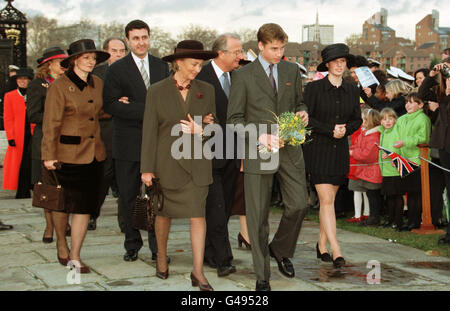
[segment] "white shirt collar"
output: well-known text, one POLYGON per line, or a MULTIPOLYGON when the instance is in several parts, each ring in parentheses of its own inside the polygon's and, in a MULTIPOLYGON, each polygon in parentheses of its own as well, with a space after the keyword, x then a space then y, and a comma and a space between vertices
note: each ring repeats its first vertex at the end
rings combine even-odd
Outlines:
MULTIPOLYGON (((220 82, 221 80, 221 78, 224 72, 215 62, 216 61, 212 60, 211 63, 216 74, 219 80, 220 82)), ((229 73, 227 72, 226 74, 229 79, 229 73)))
MULTIPOLYGON (((140 65, 142 60, 142 59, 137 56, 132 52, 131 53, 131 54, 133 58, 136 63, 136 64, 140 65)), ((146 65, 148 64, 148 52, 145 57, 143 59, 146 65)))

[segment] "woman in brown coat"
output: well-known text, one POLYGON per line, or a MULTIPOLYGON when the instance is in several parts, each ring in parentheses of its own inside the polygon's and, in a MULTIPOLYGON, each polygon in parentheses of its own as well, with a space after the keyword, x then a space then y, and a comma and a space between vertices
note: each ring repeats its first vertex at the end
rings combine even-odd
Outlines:
POLYGON ((193 259, 193 270, 191 274, 192 286, 199 286, 200 290, 207 291, 213 290, 203 274, 203 264, 206 228, 205 215, 205 207, 209 184, 212 184, 212 169, 211 160, 206 159, 203 154, 199 158, 191 156, 195 153, 190 151, 188 156, 179 158, 175 154, 180 148, 175 146, 181 137, 188 138, 188 142, 194 141, 192 150, 195 151, 196 144, 202 147, 203 128, 201 123, 210 123, 215 112, 214 89, 212 85, 195 79, 202 67, 203 60, 216 57, 217 53, 203 50, 203 44, 193 40, 186 40, 178 43, 174 54, 164 57, 164 61, 173 63, 174 74, 167 78, 151 86, 148 91, 143 124, 143 131, 141 161, 142 181, 149 187, 154 177, 159 178, 164 197, 163 211, 157 213, 155 227, 158 249, 156 276, 163 279, 168 278, 168 267, 166 259, 168 235, 172 218, 190 218, 193 259), (200 121, 192 120, 200 117, 200 121), (183 136, 178 136, 181 130, 183 136))
MULTIPOLYGON (((80 258, 81 247, 85 237, 90 216, 97 207, 98 189, 103 172, 102 163, 106 157, 104 145, 101 139, 98 116, 103 103, 102 98, 103 81, 90 73, 97 63, 101 63, 109 58, 109 54, 105 52, 96 50, 95 44, 92 40, 84 39, 72 43, 69 47, 69 57, 61 62, 62 66, 68 68, 67 72, 49 86, 45 106, 43 123, 42 158, 46 170, 55 170, 58 179, 64 190, 64 212, 52 212, 57 236, 58 261, 64 266, 71 261, 75 266, 80 267, 80 273, 90 273, 89 267, 83 264, 80 258), (65 236, 65 231, 67 223, 67 213, 72 213, 71 250, 69 250, 65 236)), ((44 170, 42 176, 44 182, 54 182, 49 172, 44 170)))

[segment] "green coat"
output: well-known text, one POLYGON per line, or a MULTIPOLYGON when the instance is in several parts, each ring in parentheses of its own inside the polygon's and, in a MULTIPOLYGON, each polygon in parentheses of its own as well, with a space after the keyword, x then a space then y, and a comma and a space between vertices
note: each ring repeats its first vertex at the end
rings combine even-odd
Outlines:
MULTIPOLYGON (((172 145, 182 135, 171 136, 172 128, 183 120, 188 120, 187 113, 193 118, 198 115, 202 120, 205 115, 215 112, 215 101, 214 86, 202 81, 193 79, 185 103, 175 84, 172 76, 150 86, 147 94, 145 111, 143 121, 143 133, 141 153, 141 173, 154 173, 158 177, 163 188, 176 190, 181 188, 192 180, 196 186, 206 186, 212 183, 212 169, 211 160, 203 158, 199 159, 175 159, 171 152, 172 145)), ((192 140, 196 135, 191 135, 192 140)))
MULTIPOLYGON (((302 89, 301 74, 298 65, 284 61, 278 62, 278 96, 275 96, 267 75, 258 59, 257 58, 254 62, 245 66, 233 73, 233 80, 230 94, 228 112, 228 123, 230 124, 246 126, 250 124, 255 124, 259 134, 259 124, 271 124, 275 121, 273 112, 277 115, 287 111, 294 112, 308 110, 302 99, 302 89)), ((260 158, 259 153, 257 153, 258 159, 249 159, 249 148, 257 148, 254 140, 250 145, 248 134, 241 131, 237 131, 240 136, 246 138, 245 148, 246 152, 243 167, 245 173, 260 174, 274 174, 279 169, 265 170, 261 169, 261 163, 266 161, 260 158)), ((304 168, 304 164, 303 155, 301 147, 286 146, 280 150, 280 162, 283 163, 287 160, 298 168, 304 168)))
POLYGON ((404 144, 401 148, 394 148, 393 151, 406 158, 414 158, 410 160, 420 165, 420 159, 416 158, 420 155, 420 149, 416 146, 419 144, 428 144, 430 139, 431 127, 431 121, 425 114, 422 109, 421 109, 411 114, 406 114, 400 117, 397 121, 394 128, 395 134, 399 140, 403 140, 404 144))
MULTIPOLYGON (((394 129, 395 125, 391 129, 386 129, 382 126, 379 127, 380 137, 380 146, 385 148, 391 151, 395 151, 393 146, 396 141, 399 140, 394 129)), ((392 163, 389 158, 385 159, 382 158, 384 151, 379 150, 379 163, 382 176, 385 177, 399 176, 398 170, 392 166, 392 163)))

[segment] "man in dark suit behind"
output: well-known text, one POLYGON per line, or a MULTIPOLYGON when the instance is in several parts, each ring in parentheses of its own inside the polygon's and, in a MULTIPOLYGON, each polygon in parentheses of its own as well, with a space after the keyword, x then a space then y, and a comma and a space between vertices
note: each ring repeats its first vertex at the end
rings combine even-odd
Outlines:
MULTIPOLYGON (((140 232, 132 227, 132 214, 135 201, 141 185, 140 170, 140 155, 142 135, 142 126, 147 90, 150 85, 166 78, 169 74, 168 64, 158 58, 148 54, 150 35, 150 28, 144 21, 134 20, 127 25, 125 29, 127 44, 131 51, 127 56, 117 61, 106 70, 103 96, 104 102, 104 111, 113 116, 113 148, 112 153, 115 163, 116 177, 118 185, 122 212, 125 228, 125 245, 126 253, 123 257, 125 261, 137 261, 138 253, 143 244, 140 232)), ((157 248, 154 231, 149 231, 149 245, 152 252, 152 259, 156 260, 157 248)))
MULTIPOLYGON (((113 185, 115 181, 114 166, 112 158, 112 116, 106 113, 101 109, 99 117, 102 141, 104 142, 107 155, 104 165, 104 174, 100 188, 99 197, 98 208, 95 214, 92 215, 88 226, 88 230, 96 230, 96 221, 100 214, 100 210, 110 187, 113 189, 113 185)), ((107 52, 111 55, 107 61, 95 67, 92 73, 98 76, 104 81, 106 69, 115 62, 126 55, 127 49, 125 41, 119 38, 112 37, 105 40, 103 47, 103 50, 107 52)), ((119 221, 119 226, 124 233, 122 222, 123 223, 120 212, 118 217, 119 221)))
POLYGON ((226 134, 234 135, 233 131, 226 133, 227 108, 231 82, 230 77, 230 72, 238 68, 240 59, 243 59, 242 48, 242 44, 239 36, 235 34, 223 34, 218 37, 214 43, 212 50, 218 53, 218 57, 202 68, 202 71, 198 74, 197 79, 207 82, 213 85, 215 89, 215 98, 216 110, 218 121, 222 128, 224 134, 223 155, 223 159, 213 159, 213 184, 210 185, 209 192, 206 203, 206 216, 207 228, 205 246, 205 262, 211 266, 217 267, 218 276, 225 276, 236 271, 235 267, 230 263, 233 258, 228 234, 228 221, 231 214, 231 210, 233 202, 235 186, 239 170, 239 160, 225 158, 226 152, 226 148, 234 148, 234 146, 226 146, 226 134))

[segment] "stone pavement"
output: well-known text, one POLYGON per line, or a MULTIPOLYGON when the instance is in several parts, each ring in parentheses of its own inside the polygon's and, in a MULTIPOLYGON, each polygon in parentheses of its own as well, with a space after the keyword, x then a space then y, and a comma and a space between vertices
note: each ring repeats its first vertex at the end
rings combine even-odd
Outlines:
MULTIPOLYGON (((123 246, 124 238, 117 225, 117 209, 115 199, 109 196, 103 208, 96 231, 88 231, 81 254, 84 262, 91 267, 92 273, 81 276, 81 283, 72 285, 67 282, 69 268, 61 266, 57 260, 55 244, 42 244, 42 236, 45 225, 44 212, 40 209, 31 207, 31 199, 14 200, 14 192, 0 191, 0 219, 6 223, 14 225, 14 230, 0 232, 0 291, 16 290, 59 291, 198 291, 198 288, 191 287, 189 276, 192 266, 192 255, 189 236, 189 220, 173 220, 169 238, 168 253, 172 260, 170 267, 170 277, 166 280, 161 280, 155 277, 155 263, 152 259, 144 233, 144 245, 136 262, 126 262, 122 259, 124 252, 123 246)), ((323 263, 316 259, 315 247, 319 229, 318 224, 305 220, 298 242, 296 253, 293 261, 296 271, 295 279, 287 279, 280 274, 275 261, 271 260, 271 285, 273 290, 281 291, 366 290, 448 290, 450 283, 450 260, 446 258, 427 256, 423 251, 364 235, 338 230, 338 236, 348 265, 341 269, 334 269, 331 263, 323 263), (376 260, 381 263, 381 284, 368 284, 366 278, 367 273, 376 276, 366 264, 371 260, 376 260)), ((245 291, 254 290, 255 278, 252 267, 251 252, 237 247, 237 237, 239 230, 239 219, 235 216, 230 219, 229 231, 237 272, 224 278, 218 278, 215 270, 205 266, 205 275, 216 290, 225 291, 245 291)), ((274 212, 270 217, 272 237, 280 216, 274 212)))

